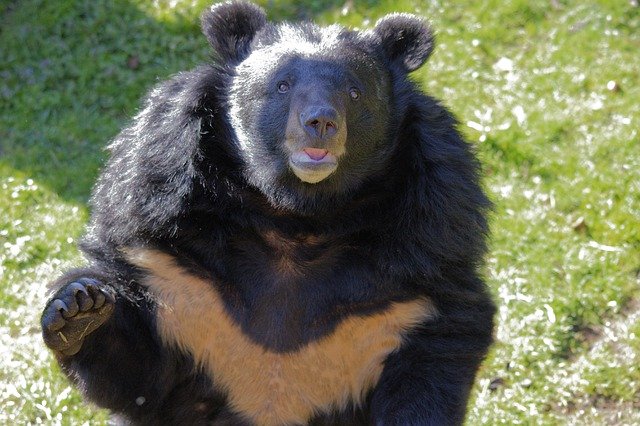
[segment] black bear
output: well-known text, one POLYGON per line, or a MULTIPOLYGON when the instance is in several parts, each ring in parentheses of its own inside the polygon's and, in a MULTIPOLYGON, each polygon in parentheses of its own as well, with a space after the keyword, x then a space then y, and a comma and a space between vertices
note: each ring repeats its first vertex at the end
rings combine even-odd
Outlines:
POLYGON ((91 221, 81 246, 89 264, 60 278, 42 316, 43 337, 68 376, 90 400, 111 410, 117 419, 128 424, 335 425, 462 424, 474 376, 492 340, 494 305, 478 272, 485 252, 487 199, 479 185, 479 165, 470 148, 457 131, 455 118, 435 100, 421 93, 407 75, 425 62, 434 48, 433 35, 423 19, 407 14, 391 14, 378 21, 372 30, 357 31, 335 26, 267 22, 264 10, 252 4, 238 1, 213 6, 202 15, 203 30, 215 53, 210 64, 177 75, 150 92, 143 109, 110 146, 111 157, 93 191, 91 221))

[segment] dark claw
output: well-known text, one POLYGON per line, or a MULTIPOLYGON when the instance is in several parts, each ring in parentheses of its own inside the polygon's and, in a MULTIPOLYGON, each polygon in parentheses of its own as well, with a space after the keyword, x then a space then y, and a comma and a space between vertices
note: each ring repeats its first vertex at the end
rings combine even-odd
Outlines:
POLYGON ((43 317, 43 323, 47 325, 47 329, 51 331, 56 331, 62 328, 66 324, 66 320, 63 317, 62 312, 68 310, 67 306, 63 301, 59 299, 55 299, 45 310, 43 317))
POLYGON ((106 301, 108 295, 110 303, 114 303, 115 301, 111 295, 107 294, 95 284, 88 284, 86 287, 93 300, 93 305, 94 309, 98 309, 104 305, 106 301))
POLYGON ((90 297, 85 287, 79 282, 72 282, 66 287, 70 292, 65 299, 65 301, 69 309, 66 314, 62 313, 65 318, 69 318, 78 314, 79 311, 86 311, 94 304, 90 297))
POLYGON ((84 285, 82 279, 78 282, 70 284, 77 287, 77 290, 75 294, 76 299, 77 299, 80 311, 84 312, 88 310, 94 306, 94 300, 91 296, 86 286, 84 285))

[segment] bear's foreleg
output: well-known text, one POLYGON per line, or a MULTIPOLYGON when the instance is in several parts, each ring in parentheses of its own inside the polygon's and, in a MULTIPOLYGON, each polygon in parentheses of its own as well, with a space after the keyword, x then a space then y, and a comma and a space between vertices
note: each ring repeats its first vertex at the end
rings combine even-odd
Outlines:
MULTIPOLYGON (((478 369, 492 341, 494 306, 484 294, 467 297, 475 303, 464 304, 459 301, 447 301, 447 308, 434 320, 426 323, 408 336, 402 348, 388 357, 381 377, 371 397, 371 423, 377 426, 405 425, 463 425, 469 394, 478 369)), ((462 293, 457 293, 454 297, 465 298, 462 293)))
MULTIPOLYGON (((154 318, 155 310, 150 299, 141 294, 124 296, 117 286, 116 281, 100 270, 85 269, 69 272, 55 283, 58 289, 46 305, 41 320, 44 341, 54 352, 63 370, 87 397, 99 405, 115 412, 125 413, 131 418, 153 417, 175 385, 177 362, 161 344, 155 331, 154 318)), ((129 283, 128 288, 135 288, 133 283, 129 283)))
POLYGON ((85 339, 111 317, 115 304, 115 294, 111 289, 103 285, 97 279, 81 277, 61 287, 49 301, 46 306, 41 318, 43 338, 48 347, 61 356, 72 356, 79 352, 85 339))

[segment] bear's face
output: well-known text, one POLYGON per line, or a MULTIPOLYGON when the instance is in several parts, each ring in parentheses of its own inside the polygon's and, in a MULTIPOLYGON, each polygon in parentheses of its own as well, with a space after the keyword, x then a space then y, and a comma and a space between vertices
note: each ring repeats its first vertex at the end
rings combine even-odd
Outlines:
POLYGON ((350 31, 338 26, 322 28, 311 24, 267 24, 263 10, 249 3, 233 2, 215 6, 203 16, 203 29, 220 58, 233 68, 233 78, 228 93, 228 117, 237 138, 239 151, 245 165, 245 175, 249 182, 261 190, 276 206, 298 205, 301 199, 337 197, 352 191, 384 167, 390 158, 395 141, 389 131, 394 99, 391 81, 394 73, 406 73, 420 66, 431 52, 433 42, 429 31, 422 21, 410 15, 391 15, 379 21, 374 30, 366 32, 350 31))
POLYGON ((370 55, 362 51, 346 36, 342 39, 340 30, 333 28, 298 28, 284 26, 273 30, 273 34, 257 34, 256 46, 237 67, 230 94, 230 118, 250 175, 263 182, 278 182, 283 185, 293 177, 307 185, 333 182, 334 190, 351 187, 376 169, 386 157, 387 129, 391 96, 389 92, 389 72, 370 55))

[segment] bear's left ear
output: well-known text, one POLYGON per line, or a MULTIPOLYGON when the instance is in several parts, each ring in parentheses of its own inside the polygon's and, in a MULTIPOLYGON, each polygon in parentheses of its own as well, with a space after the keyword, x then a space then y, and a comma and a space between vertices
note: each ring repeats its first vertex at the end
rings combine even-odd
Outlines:
POLYGON ((249 46, 255 35, 266 23, 266 14, 262 8, 246 1, 230 1, 217 4, 212 6, 201 15, 202 31, 215 51, 223 60, 238 63, 245 59, 249 51, 249 46))
POLYGON ((391 63, 396 63, 407 72, 413 71, 419 68, 428 58, 431 54, 434 48, 435 40, 431 29, 425 20, 414 15, 395 13, 386 16, 377 21, 373 31, 384 54, 391 63))

